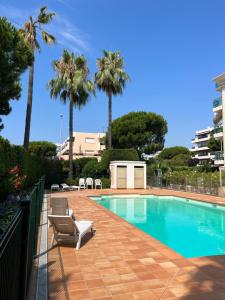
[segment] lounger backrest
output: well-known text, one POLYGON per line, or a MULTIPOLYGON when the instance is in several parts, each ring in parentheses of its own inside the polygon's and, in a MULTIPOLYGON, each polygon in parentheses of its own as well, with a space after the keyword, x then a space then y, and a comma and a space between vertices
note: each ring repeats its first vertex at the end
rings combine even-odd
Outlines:
POLYGON ((51 214, 54 215, 64 215, 64 216, 68 214, 68 199, 64 197, 51 197, 50 200, 50 207, 52 210, 51 214))
POLYGON ((60 185, 63 187, 69 187, 67 184, 63 183, 60 185))
POLYGON ((85 185, 85 179, 84 178, 80 178, 79 181, 79 185, 85 185))
POLYGON ((89 177, 87 178, 86 179, 86 185, 93 185, 93 179, 89 177))
POLYGON ((49 215, 48 217, 50 221, 53 226, 56 233, 67 234, 75 235, 76 231, 76 227, 73 221, 70 216, 59 216, 49 215))
POLYGON ((102 184, 101 179, 95 179, 95 185, 101 185, 102 184))

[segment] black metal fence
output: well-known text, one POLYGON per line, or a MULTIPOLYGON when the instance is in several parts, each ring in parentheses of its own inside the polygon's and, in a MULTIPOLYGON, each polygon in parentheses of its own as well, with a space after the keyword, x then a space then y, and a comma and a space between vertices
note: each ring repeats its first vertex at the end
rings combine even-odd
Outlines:
POLYGON ((215 180, 212 178, 208 178, 210 179, 206 180, 199 178, 193 180, 189 180, 186 178, 177 178, 165 179, 161 177, 157 177, 153 176, 151 177, 147 177, 147 185, 150 187, 164 188, 167 189, 182 191, 212 195, 218 195, 219 180, 215 180))
POLYGON ((26 195, 20 202, 20 207, 7 232, 0 243, 0 299, 9 300, 23 300, 27 299, 30 277, 32 269, 33 260, 37 250, 38 230, 43 199, 44 191, 44 178, 42 177, 29 194, 26 195))

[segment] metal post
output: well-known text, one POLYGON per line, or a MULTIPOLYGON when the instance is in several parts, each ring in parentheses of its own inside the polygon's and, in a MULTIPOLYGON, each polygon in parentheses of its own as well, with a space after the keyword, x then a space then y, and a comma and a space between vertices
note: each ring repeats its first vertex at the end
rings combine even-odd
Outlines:
POLYGON ((62 145, 62 134, 63 120, 63 116, 61 113, 60 118, 60 142, 59 140, 60 144, 60 151, 59 158, 61 159, 62 145))

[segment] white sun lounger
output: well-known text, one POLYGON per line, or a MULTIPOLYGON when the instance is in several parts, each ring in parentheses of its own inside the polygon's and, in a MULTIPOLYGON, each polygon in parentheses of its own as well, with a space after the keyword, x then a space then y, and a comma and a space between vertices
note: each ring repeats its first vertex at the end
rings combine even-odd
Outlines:
POLYGON ((51 187, 51 191, 59 191, 60 190, 60 186, 57 184, 52 184, 51 187))
POLYGON ((80 247, 81 241, 84 236, 89 232, 93 232, 93 222, 89 221, 74 221, 68 216, 58 216, 50 215, 48 216, 49 220, 53 226, 53 235, 51 244, 51 248, 54 244, 54 241, 59 242, 60 242, 66 241, 75 243, 77 251, 80 247))
POLYGON ((62 183, 61 186, 63 191, 69 191, 70 190, 70 186, 64 183, 62 183))
POLYGON ((75 217, 72 209, 69 208, 68 203, 68 199, 64 197, 51 197, 50 200, 50 206, 51 212, 50 210, 50 215, 58 215, 69 216, 74 219, 75 219, 75 217))

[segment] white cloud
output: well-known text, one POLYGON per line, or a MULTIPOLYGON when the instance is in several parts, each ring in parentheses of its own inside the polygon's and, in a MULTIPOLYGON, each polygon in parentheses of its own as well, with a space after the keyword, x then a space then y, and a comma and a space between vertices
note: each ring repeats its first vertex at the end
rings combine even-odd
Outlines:
POLYGON ((5 4, 0 4, 0 15, 7 18, 9 21, 18 26, 22 26, 22 25, 26 19, 27 19, 30 14, 28 10, 22 9, 17 8, 13 6, 5 4))
MULTIPOLYGON (((80 53, 89 51, 89 46, 83 33, 69 21, 66 17, 61 15, 56 12, 56 16, 54 18, 52 23, 47 26, 47 31, 56 37, 56 42, 64 48, 67 48, 72 51, 80 53)), ((36 15, 38 13, 38 9, 34 9, 33 12, 23 9, 18 8, 10 5, 4 4, 0 4, 0 15, 6 17, 7 19, 18 27, 22 27, 23 23, 27 20, 28 16, 32 15, 36 15)), ((66 0, 64 0, 57 0, 62 2, 66 0)), ((49 9, 51 11, 55 11, 50 9, 49 9)))
POLYGON ((62 45, 63 47, 68 48, 73 51, 79 52, 79 53, 84 51, 87 52, 89 51, 89 46, 84 36, 77 27, 74 26, 71 22, 61 15, 57 14, 55 17, 53 22, 48 26, 49 30, 56 38, 58 43, 62 45))

